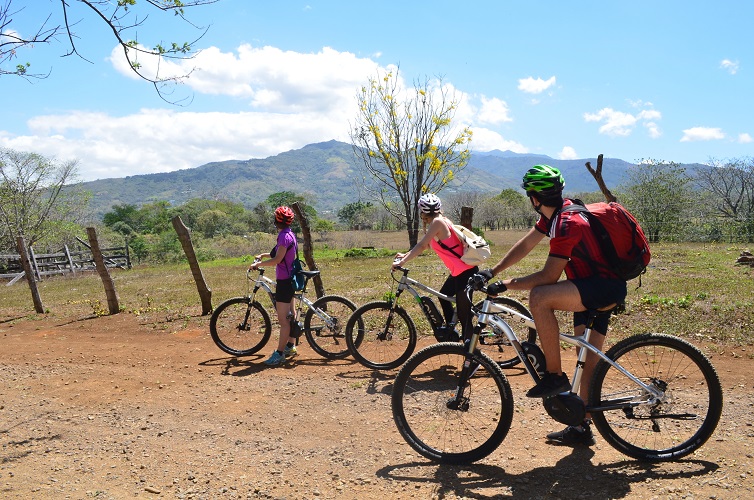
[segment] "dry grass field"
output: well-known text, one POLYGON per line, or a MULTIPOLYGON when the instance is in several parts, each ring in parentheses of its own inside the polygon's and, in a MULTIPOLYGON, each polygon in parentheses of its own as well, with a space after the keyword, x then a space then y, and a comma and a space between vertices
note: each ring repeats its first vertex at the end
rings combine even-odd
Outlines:
MULTIPOLYGON (((734 264, 745 245, 682 243, 661 243, 653 245, 653 257, 647 274, 629 284, 628 314, 616 317, 612 324, 617 336, 639 330, 671 333, 702 343, 716 345, 750 345, 754 334, 754 268, 734 264)), ((388 249, 392 252, 408 250, 406 232, 332 232, 326 241, 314 240, 314 257, 327 293, 343 295, 358 304, 380 299, 396 287, 390 273, 390 257, 345 257, 349 249, 369 247, 388 249)), ((181 329, 189 322, 206 326, 208 318, 202 316, 198 294, 187 264, 137 266, 130 270, 113 270, 112 274, 123 312, 138 315, 157 330, 181 329)), ((46 279, 38 284, 42 301, 49 315, 65 318, 107 314, 106 299, 100 278, 95 272, 76 277, 58 277, 46 279)), ((214 306, 228 298, 244 294, 247 289, 245 273, 248 263, 241 258, 201 263, 203 274, 211 290, 214 306)), ((21 282, 10 287, 0 286, 0 302, 4 321, 35 317, 29 289, 21 282)), ((430 250, 411 263, 411 276, 428 284, 439 286, 446 277, 446 269, 430 250)), ((492 245, 494 259, 500 257, 524 233, 499 231, 485 234, 492 245)), ((538 270, 547 255, 546 240, 526 259, 510 270, 510 275, 521 275, 538 270)), ((526 302, 526 293, 514 292, 514 297, 526 302)), ((250 254, 261 250, 250 248, 250 254)))

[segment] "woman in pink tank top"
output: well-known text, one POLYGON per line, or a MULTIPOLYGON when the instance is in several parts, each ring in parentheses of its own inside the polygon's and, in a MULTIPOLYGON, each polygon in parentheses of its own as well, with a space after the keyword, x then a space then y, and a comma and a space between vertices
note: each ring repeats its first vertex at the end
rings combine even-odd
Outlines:
MULTIPOLYGON (((452 221, 443 215, 441 201, 436 195, 430 193, 421 196, 418 202, 421 217, 425 230, 425 235, 408 253, 396 253, 393 268, 401 266, 422 253, 429 247, 436 253, 449 270, 450 274, 440 290, 443 294, 456 297, 457 314, 464 340, 470 338, 472 331, 472 324, 471 305, 464 291, 470 277, 478 272, 478 267, 468 265, 461 260, 460 256, 463 252, 463 246, 458 237, 452 229, 452 221)), ((451 302, 440 300, 447 327, 452 320, 453 316, 453 306, 451 302)))

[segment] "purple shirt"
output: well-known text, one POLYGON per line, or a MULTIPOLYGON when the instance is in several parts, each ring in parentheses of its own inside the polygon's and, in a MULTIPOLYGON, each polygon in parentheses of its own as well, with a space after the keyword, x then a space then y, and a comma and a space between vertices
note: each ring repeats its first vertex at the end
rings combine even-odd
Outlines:
POLYGON ((279 252, 285 250, 285 257, 276 265, 276 280, 289 279, 291 276, 291 272, 292 264, 296 256, 297 241, 295 236, 290 228, 282 229, 278 234, 275 255, 279 252))

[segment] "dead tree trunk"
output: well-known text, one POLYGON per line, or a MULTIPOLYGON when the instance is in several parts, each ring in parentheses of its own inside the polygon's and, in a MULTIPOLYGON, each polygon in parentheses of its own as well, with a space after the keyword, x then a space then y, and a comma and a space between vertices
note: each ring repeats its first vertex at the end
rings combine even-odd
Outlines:
POLYGON ((614 202, 618 200, 612 193, 606 185, 602 176, 603 159, 603 155, 599 154, 597 161, 597 166, 596 170, 592 168, 591 164, 587 161, 585 165, 587 169, 592 175, 595 179, 601 191, 605 197, 608 202, 614 202))
POLYGON ((35 310, 38 314, 43 314, 45 310, 40 297, 36 281, 27 250, 25 240, 23 237, 18 237, 16 242, 17 246, 17 250, 20 256, 23 269, 31 292, 35 310))
POLYGON ((103 256, 99 245, 95 228, 89 226, 87 233, 92 254, 95 266, 102 281, 106 294, 109 313, 112 315, 120 312, 119 299, 114 283, 104 262, 103 256))
MULTIPOLYGON (((297 216, 301 227, 304 241, 303 250, 303 256, 309 270, 316 270, 317 268, 313 256, 313 248, 310 229, 308 219, 297 201, 291 206, 297 216)), ((320 274, 313 278, 316 294, 319 299, 326 294, 320 274)))
POLYGON ((175 216, 172 220, 173 226, 178 236, 185 254, 188 260, 192 274, 198 289, 202 305, 202 315, 209 315, 213 310, 211 302, 211 290, 207 285, 202 273, 194 251, 189 229, 184 224, 179 216, 175 216))

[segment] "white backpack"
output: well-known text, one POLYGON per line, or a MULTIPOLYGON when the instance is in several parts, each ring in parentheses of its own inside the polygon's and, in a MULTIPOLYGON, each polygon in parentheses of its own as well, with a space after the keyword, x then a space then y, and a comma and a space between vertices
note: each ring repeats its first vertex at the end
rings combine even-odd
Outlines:
POLYGON ((489 244, 480 236, 476 234, 464 226, 460 225, 452 224, 452 228, 463 246, 463 253, 459 255, 459 253, 438 240, 438 242, 442 247, 456 255, 466 264, 472 266, 478 266, 485 262, 486 259, 490 257, 491 252, 489 244))

